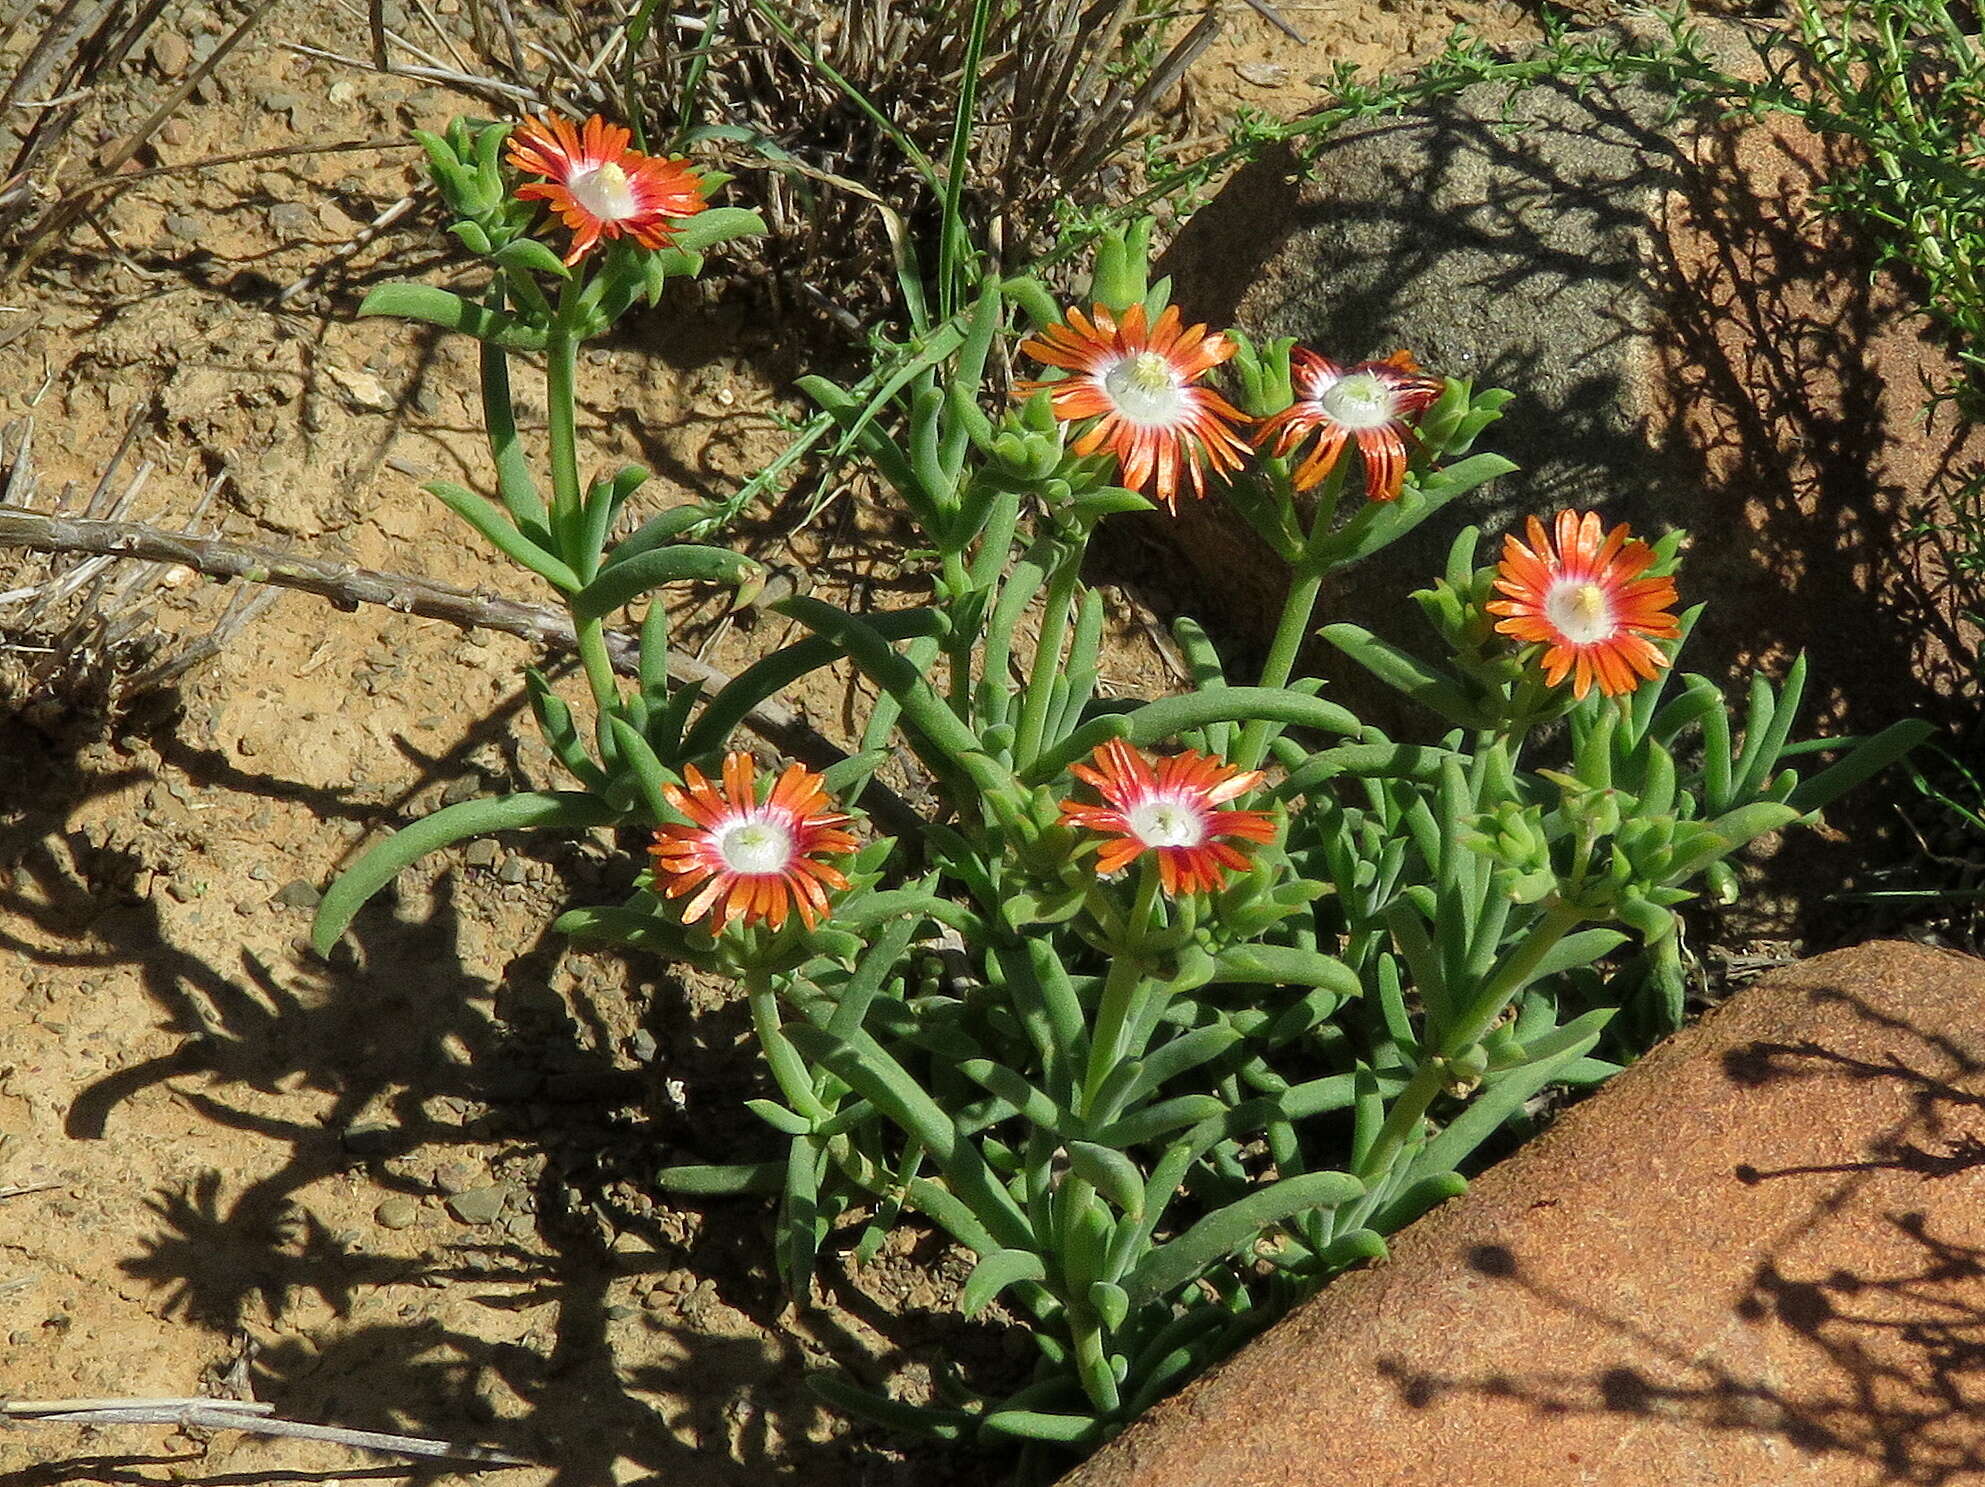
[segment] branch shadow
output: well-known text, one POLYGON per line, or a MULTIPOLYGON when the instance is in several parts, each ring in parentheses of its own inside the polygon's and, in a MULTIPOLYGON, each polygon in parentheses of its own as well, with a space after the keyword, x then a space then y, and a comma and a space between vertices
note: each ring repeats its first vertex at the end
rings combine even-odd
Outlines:
MULTIPOLYGON (((1978 1244, 1969 1177, 1985 1167, 1985 1140, 1967 1117, 1985 1107, 1981 1063, 1940 1032, 1915 1026, 1845 991, 1815 991, 1813 1001, 1842 1003, 1853 1016, 1913 1041, 1913 1051, 1872 1059, 1810 1041, 1755 1041, 1725 1054, 1724 1075, 1736 1090, 1792 1081, 1894 1083, 1907 1091, 1910 1114, 1867 1138, 1860 1158, 1843 1162, 1734 1167, 1735 1180, 1752 1187, 1788 1178, 1834 1175, 1839 1179, 1775 1234, 1774 1244, 1730 1290, 1729 1314, 1739 1331, 1687 1347, 1627 1314, 1541 1277, 1505 1244, 1477 1244, 1459 1257, 1469 1270, 1606 1339, 1615 1358, 1587 1369, 1450 1373, 1394 1355, 1378 1359, 1377 1369, 1412 1410, 1430 1409, 1444 1398, 1494 1399, 1532 1412, 1542 1421, 1580 1416, 1659 1420, 1704 1438, 1727 1435, 1778 1440, 1802 1456, 1866 1462, 1886 1481, 1941 1487, 1985 1471, 1985 1245, 1978 1244), (1923 1206, 1878 1200, 1857 1203, 1850 1239, 1818 1235, 1880 1175, 1913 1175, 1923 1185, 1923 1206)), ((1713 1271, 1700 1284, 1720 1284, 1713 1271)))
MULTIPOLYGON (((72 1092, 62 1122, 71 1141, 116 1141, 129 1102, 161 1086, 192 1120, 248 1138, 255 1156, 240 1170, 205 1170, 152 1191, 116 1268, 171 1324, 200 1330, 217 1356, 236 1349, 255 1395, 289 1418, 491 1444, 548 1467, 558 1487, 640 1482, 738 1487, 791 1473, 823 1484, 883 1481, 944 1462, 944 1481, 992 1481, 992 1469, 962 1456, 902 1451, 878 1434, 836 1423, 804 1385, 805 1372, 824 1365, 874 1378, 942 1350, 946 1319, 911 1305, 869 1306, 831 1283, 816 1304, 793 1308, 772 1271, 769 1209, 760 1198, 672 1200, 655 1189, 654 1171, 675 1162, 772 1158, 781 1142, 742 1107, 764 1088, 741 1004, 649 960, 575 953, 545 932, 486 967, 462 936, 489 912, 479 876, 458 870, 372 902, 330 964, 243 949, 231 966, 175 943, 173 920, 145 896, 141 855, 66 840, 60 827, 80 799, 122 783, 44 749, 14 777, 0 855, 0 942, 46 967, 131 969, 167 1051, 126 1061, 72 1092), (356 1189, 365 1207, 397 1195, 427 1215, 410 1246, 368 1225, 349 1229, 325 1194, 356 1189), (501 1212, 483 1224, 439 1218, 462 1187, 503 1189, 501 1212)), ((91 1445, 37 1466, 33 1484, 137 1481, 166 1462, 182 1481, 223 1487, 242 1478, 220 1459, 108 1452, 91 1445)), ((218 788, 301 799, 326 820, 408 811, 244 774, 184 741, 160 740, 161 759, 218 788)), ((585 878, 573 843, 552 843, 540 855, 562 896, 614 899, 630 886, 638 851, 585 878)), ((437 778, 461 772, 494 723, 423 764, 437 778)), ((441 1467, 397 1468, 392 1480, 435 1481, 451 1474, 441 1467)))
MULTIPOLYGON (((1599 510, 1650 535, 1681 526, 1696 537, 1682 573, 1683 599, 1713 598, 1684 660, 1716 679, 1809 652, 1828 727, 1870 732, 1903 715, 1949 716, 1962 707, 1977 643, 1923 544, 1905 538, 1919 507, 1956 494, 1966 449, 1947 416, 1925 436, 1912 423, 1925 398, 1913 380, 1946 364, 1855 233, 1811 205, 1816 187, 1849 163, 1839 147, 1784 128, 1708 129, 1694 146, 1662 94, 1620 80, 1508 90, 1482 85, 1395 119, 1340 131, 1310 159, 1286 150, 1245 167, 1180 233, 1164 262, 1187 320, 1242 325, 1256 338, 1291 334, 1347 363, 1407 346, 1431 369, 1520 394, 1480 443, 1520 466, 1330 583, 1323 606, 1418 652, 1430 638, 1401 594, 1429 583, 1462 521, 1492 532, 1566 504, 1599 510)), ((1114 523, 1098 545, 1098 562, 1164 613, 1191 612, 1215 622, 1232 658, 1259 654, 1285 589, 1283 570, 1219 501, 1187 502, 1180 517, 1114 523)), ((1382 689, 1318 645, 1310 667, 1383 727, 1424 727, 1382 689)))

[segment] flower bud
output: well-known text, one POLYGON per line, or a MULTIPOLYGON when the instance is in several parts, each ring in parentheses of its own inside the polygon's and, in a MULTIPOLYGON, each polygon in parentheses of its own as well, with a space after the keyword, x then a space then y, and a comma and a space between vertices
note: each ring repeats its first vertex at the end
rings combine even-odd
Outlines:
POLYGON ((1434 1061, 1441 1073, 1444 1091, 1457 1098, 1466 1096, 1478 1088, 1488 1068, 1489 1053, 1480 1042, 1470 1045, 1459 1053, 1450 1057, 1437 1056, 1434 1061))

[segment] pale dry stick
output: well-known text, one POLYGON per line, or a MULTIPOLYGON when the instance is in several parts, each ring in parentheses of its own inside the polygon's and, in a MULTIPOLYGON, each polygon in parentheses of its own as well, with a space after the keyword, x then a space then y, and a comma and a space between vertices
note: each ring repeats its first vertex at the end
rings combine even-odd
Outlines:
MULTIPOLYGON (((497 95, 503 99, 536 102, 539 96, 535 90, 448 69, 400 63, 393 68, 393 75, 453 86, 465 92, 497 95)), ((284 49, 302 55, 370 72, 375 70, 369 61, 301 43, 286 43, 284 49)))
MULTIPOLYGON (((388 29, 383 34, 385 39, 403 48, 420 61, 435 67, 446 66, 442 58, 418 46, 399 32, 388 29)), ((346 0, 332 0, 335 6, 355 16, 365 16, 368 12, 346 0)), ((389 74, 397 70, 376 60, 371 63, 371 70, 389 74)), ((374 0, 375 11, 380 0, 374 0)))
POLYGON ((466 70, 471 65, 441 23, 426 0, 414 0, 414 4, 432 32, 445 48, 456 65, 466 70))
MULTIPOLYGON (((101 175, 78 182, 74 192, 84 193, 113 184, 128 184, 157 177, 184 174, 234 164, 311 155, 371 151, 395 151, 408 149, 408 141, 403 138, 371 141, 337 141, 265 148, 238 153, 210 156, 123 173, 118 176, 101 175)), ((25 307, 0 306, 0 310, 18 310, 25 307)), ((1217 141, 1225 136, 1213 136, 1217 141)))
MULTIPOLYGON (((569 616, 550 608, 477 593, 421 577, 391 573, 217 538, 167 532, 135 522, 86 520, 0 504, 0 546, 52 553, 108 555, 182 565, 214 579, 237 579, 311 592, 350 613, 364 603, 454 624, 463 629, 488 629, 517 636, 541 648, 573 653, 578 649, 569 616)), ((846 757, 845 751, 801 720, 793 710, 768 699, 755 705, 744 717, 744 725, 786 753, 818 768, 846 757)), ((862 802, 878 822, 897 834, 916 831, 920 819, 899 796, 872 781, 862 802)), ((692 657, 672 652, 667 663, 671 681, 715 692, 731 682, 728 675, 692 657)), ((638 639, 626 632, 609 630, 605 639, 614 670, 624 675, 639 675, 638 639)))
POLYGON ((0 97, 0 112, 13 107, 20 96, 37 88, 53 73, 57 64, 108 12, 111 6, 107 2, 93 12, 85 11, 77 0, 68 0, 45 24, 37 41, 0 97))
POLYGON ((426 1459, 472 1461, 486 1467, 530 1466, 534 1463, 485 1446, 293 1421, 272 1417, 273 1406, 263 1402, 181 1397, 145 1399, 81 1399, 38 1402, 0 1401, 0 1418, 37 1422, 79 1423, 94 1426, 145 1424, 220 1429, 327 1442, 367 1451, 426 1459))

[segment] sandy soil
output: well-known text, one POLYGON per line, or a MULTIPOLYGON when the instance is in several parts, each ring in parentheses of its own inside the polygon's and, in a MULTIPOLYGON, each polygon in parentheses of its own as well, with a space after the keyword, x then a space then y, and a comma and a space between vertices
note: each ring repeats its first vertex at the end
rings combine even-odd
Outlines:
MULTIPOLYGON (((376 835, 466 793, 552 783, 517 686, 524 645, 370 608, 350 615, 292 593, 187 678, 177 711, 104 732, 81 723, 89 699, 0 720, 0 1395, 11 1399, 216 1394, 265 1400, 286 1418, 483 1442, 544 1464, 502 1476, 516 1484, 980 1481, 980 1463, 901 1450, 814 1407, 801 1375, 830 1362, 874 1380, 961 1346, 1002 1347, 996 1326, 960 1337, 942 1321, 958 1262, 915 1234, 798 1312, 770 1276, 760 1204, 659 1202, 647 1178, 668 1160, 720 1160, 765 1139, 737 1104, 755 1076, 744 1023, 722 994, 650 963, 571 951, 545 929, 566 903, 611 901, 633 874, 633 842, 517 839, 439 855, 407 873, 327 966, 302 948, 318 886, 376 835)), ((209 521, 226 534, 534 598, 414 486, 425 473, 481 483, 468 348, 351 313, 369 282, 446 274, 431 222, 406 221, 351 256, 332 255, 415 186, 408 126, 439 127, 459 105, 447 91, 308 60, 283 41, 363 53, 364 21, 329 0, 312 0, 230 58, 159 143, 157 164, 286 146, 365 145, 143 180, 16 289, 0 319, 0 425, 31 418, 42 485, 94 484, 129 428, 152 475, 130 515, 174 527, 221 476, 209 521)), ((646 509, 732 488, 779 446, 794 365, 781 329, 689 295, 587 358, 586 462, 641 460, 657 470, 646 509)), ((0 1483, 438 1480, 339 1448, 187 1429, 18 1425, 0 1431, 0 1483)), ((1293 112, 1334 59, 1381 66, 1431 52, 1461 13, 1438 0, 1286 9, 1316 39, 1302 47, 1250 17, 1200 64, 1178 106, 1197 128, 1239 105, 1293 112)), ((796 540, 778 518, 752 529, 756 550, 840 594, 889 591, 896 578, 883 516, 848 496, 796 540)), ((128 123, 223 27, 197 3, 135 70, 128 123)), ((681 616, 709 662, 733 669, 783 636, 713 603, 681 616)), ((1163 660, 1127 605, 1114 683, 1129 690, 1167 686, 1163 660)), ((155 591, 162 629, 196 634, 226 597, 196 581, 155 591)), ((823 732, 845 734, 847 688, 834 678, 797 700, 823 732)), ((1524 31, 1523 13, 1500 0, 1468 16, 1493 38, 1524 31)))

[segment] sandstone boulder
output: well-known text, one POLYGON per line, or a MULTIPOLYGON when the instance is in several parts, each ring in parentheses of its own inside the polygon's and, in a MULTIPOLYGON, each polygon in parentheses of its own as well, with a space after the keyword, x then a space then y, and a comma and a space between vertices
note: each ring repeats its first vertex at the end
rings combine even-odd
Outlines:
POLYGON ((1345 1276, 1230 1362, 1156 1410, 1065 1481, 1062 1487, 1306 1487, 1355 1482, 1400 1487, 1669 1487, 1985 1483, 1985 964, 1910 944, 1880 943, 1821 957, 1770 976, 1658 1049, 1397 1241, 1390 1262, 1345 1276))

